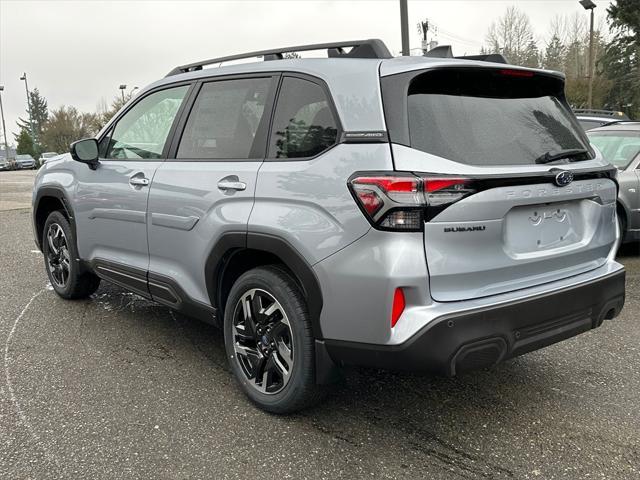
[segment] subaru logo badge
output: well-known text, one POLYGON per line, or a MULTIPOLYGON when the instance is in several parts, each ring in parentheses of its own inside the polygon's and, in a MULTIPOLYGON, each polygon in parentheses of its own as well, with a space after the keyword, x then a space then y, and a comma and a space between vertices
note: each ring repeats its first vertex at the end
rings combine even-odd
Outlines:
POLYGON ((569 185, 573 180, 573 176, 572 172, 568 171, 560 171, 555 177, 554 182, 557 186, 562 187, 569 185))

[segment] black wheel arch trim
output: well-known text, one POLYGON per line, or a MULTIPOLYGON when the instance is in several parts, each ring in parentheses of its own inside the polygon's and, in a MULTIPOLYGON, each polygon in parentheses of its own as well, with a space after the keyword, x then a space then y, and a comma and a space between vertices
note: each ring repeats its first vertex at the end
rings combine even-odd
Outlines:
POLYGON ((208 256, 205 266, 206 287, 213 307, 223 315, 224 305, 221 305, 221 281, 225 272, 225 267, 233 255, 238 252, 247 249, 267 252, 280 258, 295 277, 303 291, 311 319, 314 337, 319 340, 323 338, 320 323, 320 315, 323 304, 323 298, 319 282, 311 266, 297 250, 294 246, 284 239, 273 235, 262 233, 233 231, 224 233, 216 243, 208 256))
MULTIPOLYGON (((74 238, 73 240, 77 243, 75 217, 71 203, 64 189, 59 186, 47 186, 38 188, 32 211, 32 218, 34 229, 34 233, 38 233, 37 215, 42 199, 46 197, 52 197, 58 199, 63 206, 71 227, 74 238)), ((41 239, 38 235, 34 235, 36 244, 39 250, 42 251, 41 239)))

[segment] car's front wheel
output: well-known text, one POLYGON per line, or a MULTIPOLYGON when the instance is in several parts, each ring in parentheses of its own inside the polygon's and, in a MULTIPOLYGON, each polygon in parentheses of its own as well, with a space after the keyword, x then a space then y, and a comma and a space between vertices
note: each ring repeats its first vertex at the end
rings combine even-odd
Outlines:
POLYGON ((231 368, 244 393, 261 408, 272 413, 290 413, 312 405, 321 398, 322 388, 315 381, 314 340, 306 303, 296 283, 285 270, 276 266, 267 266, 248 271, 235 282, 227 299, 224 317, 224 327, 225 345, 231 368))
POLYGON ((64 299, 75 299, 86 298, 97 290, 101 279, 91 272, 82 271, 79 263, 76 245, 72 230, 68 220, 60 211, 54 211, 48 217, 43 228, 42 249, 44 255, 46 271, 54 291, 64 299))

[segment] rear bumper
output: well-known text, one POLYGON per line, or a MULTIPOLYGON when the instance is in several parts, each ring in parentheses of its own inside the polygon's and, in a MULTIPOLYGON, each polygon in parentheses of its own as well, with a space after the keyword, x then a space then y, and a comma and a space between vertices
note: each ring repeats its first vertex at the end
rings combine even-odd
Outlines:
POLYGON ((326 350, 335 363, 342 365, 347 364, 399 370, 426 371, 452 376, 465 370, 488 367, 502 361, 555 343, 600 326, 604 319, 611 319, 618 315, 624 305, 625 295, 625 273, 622 269, 613 273, 581 284, 504 304, 457 313, 452 313, 436 318, 408 340, 398 345, 377 345, 325 339, 326 350))

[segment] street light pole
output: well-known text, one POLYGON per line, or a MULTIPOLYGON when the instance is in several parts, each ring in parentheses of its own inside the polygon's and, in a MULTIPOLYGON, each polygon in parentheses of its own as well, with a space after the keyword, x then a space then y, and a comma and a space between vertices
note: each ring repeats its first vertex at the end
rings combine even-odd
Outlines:
POLYGON ((593 84, 594 70, 594 9, 596 8, 596 4, 591 0, 579 0, 579 2, 586 10, 590 10, 590 26, 589 49, 589 63, 588 70, 589 68, 588 79, 588 101, 587 99, 588 108, 591 109, 592 107, 593 84))
POLYGON ((589 51, 589 73, 588 96, 588 108, 591 109, 592 107, 593 83, 594 71, 594 8, 590 8, 590 28, 589 51))
POLYGON ((8 162, 9 159, 9 150, 6 131, 5 121, 3 108, 2 101, 2 93, 4 89, 4 86, 0 86, 0 115, 2 119, 2 125, 4 142, 5 150, 5 157, 8 162))
POLYGON ((121 91, 123 104, 125 101, 125 93, 124 93, 127 86, 126 84, 121 84, 119 87, 119 88, 121 91))
POLYGON ((30 93, 28 87, 27 76, 26 72, 19 78, 25 82, 25 88, 26 92, 28 109, 29 117, 29 121, 32 138, 35 146, 37 142, 33 123, 33 119, 31 106, 30 101, 30 93))
POLYGON ((400 8, 401 30, 402 52, 402 56, 409 56, 410 54, 409 40, 408 23, 408 9, 407 0, 400 0, 400 8))

